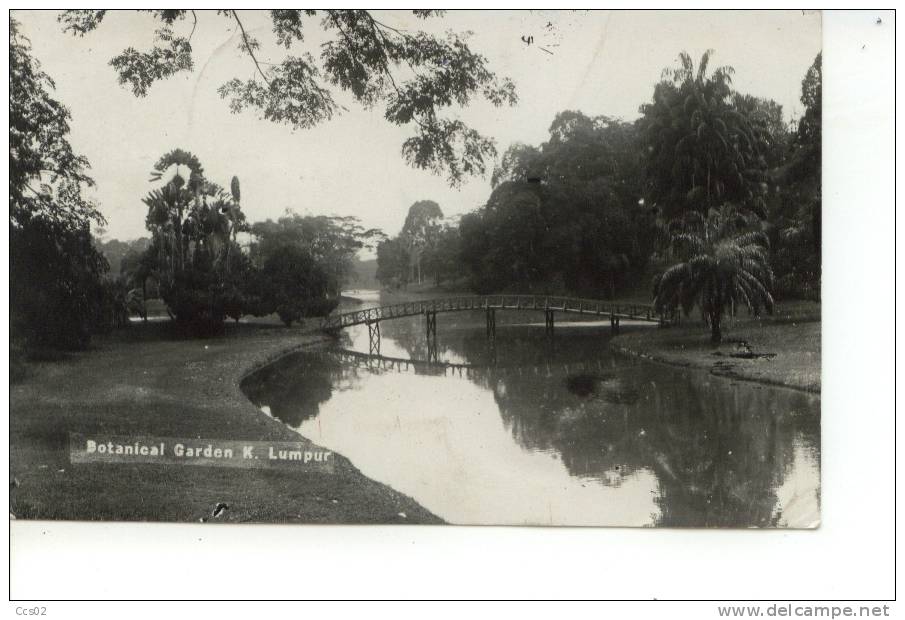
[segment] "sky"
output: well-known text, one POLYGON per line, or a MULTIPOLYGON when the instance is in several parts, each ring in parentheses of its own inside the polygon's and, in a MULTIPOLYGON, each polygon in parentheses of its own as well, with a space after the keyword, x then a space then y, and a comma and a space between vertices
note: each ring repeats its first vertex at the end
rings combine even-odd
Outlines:
MULTIPOLYGON (((460 215, 480 207, 489 196, 491 163, 485 178, 472 178, 458 188, 451 188, 443 177, 409 167, 401 157, 401 145, 413 130, 385 122, 381 105, 365 111, 344 95, 335 96, 348 110, 315 128, 301 131, 260 119, 253 110, 234 115, 215 90, 229 78, 252 78, 256 68, 239 49, 240 35, 233 22, 210 11, 200 11, 192 41, 195 69, 154 84, 147 98, 136 98, 128 87, 120 86, 109 60, 129 46, 149 50, 157 24, 151 16, 128 11, 110 11, 99 29, 80 38, 63 33, 55 11, 12 11, 43 69, 56 81, 56 97, 72 110, 71 142, 75 150, 88 158, 97 187, 87 192, 107 219, 106 238, 131 239, 146 235, 144 197, 153 187, 148 176, 159 157, 177 147, 199 156, 208 178, 227 188, 233 174, 241 180, 243 211, 251 222, 277 218, 289 209, 301 214, 355 215, 368 227, 377 227, 392 235, 400 231, 409 206, 419 200, 436 200, 446 216, 460 215)), ((490 69, 515 81, 520 102, 514 107, 496 108, 484 102, 450 112, 494 139, 500 156, 511 143, 542 143, 557 112, 568 110, 635 120, 640 106, 649 100, 664 68, 675 66, 680 51, 687 51, 696 61, 707 48, 716 50, 710 65, 735 67, 734 86, 738 90, 781 103, 787 119, 801 116, 800 89, 802 78, 822 46, 820 13, 795 11, 748 12, 728 11, 614 11, 450 11, 442 18, 417 20, 405 11, 378 11, 384 24, 436 33, 471 31, 468 45, 488 58, 490 69), (522 37, 534 36, 530 46, 522 37)), ((266 11, 241 11, 245 28, 262 42, 259 60, 277 62, 286 52, 275 47, 266 11)), ((318 57, 322 41, 317 20, 307 25, 305 42, 298 48, 318 57)), ((193 26, 190 18, 175 27, 187 35, 193 26)))

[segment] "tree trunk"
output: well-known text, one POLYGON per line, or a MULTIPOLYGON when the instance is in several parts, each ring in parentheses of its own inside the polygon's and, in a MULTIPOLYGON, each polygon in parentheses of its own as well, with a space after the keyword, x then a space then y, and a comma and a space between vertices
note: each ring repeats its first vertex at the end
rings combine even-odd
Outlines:
POLYGON ((147 277, 142 277, 142 320, 146 323, 148 319, 147 314, 147 277))
POLYGON ((714 344, 720 344, 722 339, 721 326, 721 313, 715 312, 710 314, 711 332, 711 342, 714 344))

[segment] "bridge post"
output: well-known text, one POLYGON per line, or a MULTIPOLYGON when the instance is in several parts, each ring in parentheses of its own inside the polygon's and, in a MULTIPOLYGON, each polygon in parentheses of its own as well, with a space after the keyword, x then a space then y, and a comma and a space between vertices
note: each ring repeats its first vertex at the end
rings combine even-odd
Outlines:
POLYGON ((426 333, 428 360, 429 363, 433 363, 438 361, 437 333, 436 324, 436 310, 425 310, 426 329, 426 333))
POLYGON ((380 355, 380 332, 379 321, 368 321, 367 324, 369 336, 369 353, 372 355, 380 355))
POLYGON ((545 325, 546 333, 552 336, 554 331, 554 311, 546 308, 545 313, 545 325))
POLYGON ((486 330, 487 338, 491 340, 495 340, 495 330, 496 326, 495 317, 495 309, 489 306, 486 310, 486 330))
POLYGON ((427 360, 430 365, 439 361, 438 350, 436 336, 432 337, 428 337, 427 342, 427 360))
POLYGON ((426 334, 429 340, 431 337, 436 338, 436 310, 425 310, 426 326, 426 334))

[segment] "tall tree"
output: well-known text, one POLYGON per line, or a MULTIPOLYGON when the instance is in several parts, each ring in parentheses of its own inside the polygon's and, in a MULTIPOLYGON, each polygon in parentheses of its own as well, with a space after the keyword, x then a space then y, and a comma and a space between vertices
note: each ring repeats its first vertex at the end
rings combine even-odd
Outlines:
POLYGON ((821 162, 822 120, 822 52, 818 54, 803 79, 801 88, 802 92, 800 100, 805 109, 804 113, 798 124, 796 135, 796 145, 806 150, 810 158, 811 171, 819 171, 821 162))
POLYGON ((703 53, 696 69, 690 56, 684 52, 680 54, 678 68, 664 70, 662 81, 655 86, 652 102, 641 106, 640 126, 645 142, 646 197, 649 204, 660 209, 667 219, 679 216, 689 210, 703 214, 726 203, 766 216, 767 164, 763 154, 764 137, 744 111, 733 105, 732 67, 722 66, 708 73, 713 50, 703 53))
POLYGON ((83 190, 93 184, 87 173, 88 160, 74 152, 69 143, 70 112, 53 97, 54 83, 31 55, 30 42, 19 34, 17 21, 10 19, 9 141, 10 309, 11 347, 17 344, 77 347, 86 345, 103 306, 105 291, 101 280, 108 268, 107 262, 95 247, 90 234, 90 224, 103 224, 103 219, 92 202, 83 195, 83 190))
POLYGON ((422 259, 425 252, 436 242, 443 216, 442 210, 436 202, 429 200, 423 200, 413 203, 409 209, 400 236, 406 246, 410 262, 410 280, 419 284, 423 283, 422 272, 422 259))
POLYGON ((166 181, 162 186, 150 191, 142 201, 148 208, 146 224, 155 237, 155 245, 158 252, 158 267, 162 281, 171 283, 179 272, 194 267, 196 262, 209 262, 227 267, 231 236, 244 222, 244 216, 220 186, 205 178, 203 166, 195 155, 182 149, 175 149, 160 157, 151 173, 151 182, 166 181))
MULTIPOLYGON (((448 32, 444 38, 387 24, 367 10, 295 10, 281 9, 268 12, 275 39, 266 46, 250 34, 237 10, 217 10, 216 15, 235 24, 240 36, 240 49, 247 57, 256 74, 250 79, 231 78, 217 90, 235 112, 253 108, 265 119, 307 129, 332 118, 342 108, 334 99, 334 87, 349 94, 366 109, 384 103, 384 117, 393 124, 413 127, 415 134, 404 141, 401 151, 408 164, 446 176, 451 185, 459 185, 466 176, 485 173, 485 161, 496 156, 494 142, 455 117, 443 114, 454 106, 465 106, 480 98, 496 106, 517 103, 514 85, 508 78, 499 79, 488 67, 487 59, 469 48, 467 36, 448 32), (288 50, 305 44, 305 28, 321 29, 327 41, 320 45, 320 59, 307 52, 286 54, 288 50)), ((154 82, 194 68, 191 38, 203 12, 188 10, 151 10, 151 20, 159 23, 152 49, 140 52, 131 46, 110 61, 122 84, 130 86, 136 96, 145 96, 154 82)), ((109 13, 103 10, 66 10, 59 15, 65 31, 82 36, 98 28, 109 13)), ((414 10, 414 17, 424 20, 441 16, 444 11, 414 10)))
POLYGON ((775 248, 775 253, 778 287, 782 294, 819 300, 821 275, 822 180, 821 175, 822 145, 822 59, 819 53, 802 80, 801 101, 805 108, 794 134, 787 162, 775 171, 775 177, 783 186, 782 199, 774 219, 778 233, 775 248))
POLYGON ((638 274, 646 267, 653 241, 650 210, 640 204, 642 182, 637 131, 635 125, 605 116, 590 117, 578 111, 567 110, 557 114, 550 126, 548 140, 537 146, 515 144, 507 150, 493 176, 494 189, 485 207, 461 221, 461 258, 468 266, 474 285, 481 290, 516 289, 612 296, 628 282, 630 274, 638 274))
POLYGON ((440 286, 444 280, 455 280, 463 274, 461 262, 461 242, 458 223, 452 222, 443 224, 438 230, 433 242, 427 247, 422 260, 425 270, 433 275, 436 286, 440 286))
POLYGON ((242 267, 243 259, 235 244, 234 235, 237 230, 246 229, 244 216, 234 198, 219 185, 207 179, 202 164, 196 156, 182 149, 175 149, 161 156, 151 172, 151 182, 160 184, 142 200, 147 207, 146 226, 154 237, 142 263, 146 267, 153 265, 152 275, 158 280, 161 296, 180 327, 195 335, 221 332, 226 310, 226 303, 242 274, 231 277, 232 267, 242 267))
POLYGON ((94 185, 87 172, 90 166, 86 158, 75 153, 69 143, 70 111, 49 94, 55 89, 54 81, 40 69, 40 64, 30 55, 30 42, 19 33, 19 23, 10 19, 10 88, 9 127, 10 157, 9 161, 10 223, 17 226, 34 217, 40 217, 68 230, 82 229, 87 223, 103 224, 104 220, 93 203, 83 196, 83 190, 94 185))
POLYGON ((410 262, 408 250, 403 240, 398 237, 383 240, 377 246, 377 268, 376 279, 385 287, 396 289, 406 286, 409 282, 410 262))

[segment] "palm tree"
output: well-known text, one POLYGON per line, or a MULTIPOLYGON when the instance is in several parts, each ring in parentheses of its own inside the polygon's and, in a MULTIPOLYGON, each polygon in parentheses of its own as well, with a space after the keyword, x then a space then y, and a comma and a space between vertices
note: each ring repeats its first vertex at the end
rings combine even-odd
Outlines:
POLYGON ((723 207, 720 211, 712 210, 706 218, 697 214, 686 217, 682 227, 673 236, 673 244, 681 261, 667 269, 654 280, 654 307, 657 312, 670 313, 681 309, 688 316, 695 307, 700 309, 703 319, 711 328, 711 341, 716 344, 722 341, 721 320, 727 309, 734 316, 738 306, 745 305, 753 315, 759 315, 762 310, 773 311, 774 301, 771 294, 773 275, 769 262, 769 243, 766 236, 752 225, 751 219, 741 216, 732 207, 723 207))
POLYGON ((203 168, 197 157, 191 153, 180 149, 174 149, 161 157, 155 165, 149 181, 157 183, 167 179, 163 186, 150 192, 143 201, 149 209, 147 221, 149 227, 158 236, 161 264, 169 261, 169 277, 185 268, 187 263, 186 256, 189 250, 189 240, 186 234, 187 224, 193 212, 198 210, 201 204, 202 190, 205 185, 203 168), (188 182, 183 175, 183 169, 188 169, 188 182), (170 255, 164 256, 167 251, 170 255))
POLYGON ((233 175, 230 186, 232 199, 231 203, 225 205, 222 210, 227 217, 230 223, 231 241, 227 243, 226 264, 226 271, 229 272, 230 266, 230 256, 232 247, 236 242, 238 229, 240 224, 241 216, 241 211, 240 200, 241 196, 239 178, 233 175))
POLYGON ((765 216, 766 162, 761 153, 765 139, 744 112, 734 102, 732 84, 733 67, 719 67, 708 73, 713 50, 708 50, 701 58, 696 69, 690 56, 684 52, 680 54, 678 68, 664 70, 663 79, 655 88, 653 102, 642 106, 641 129, 648 145, 647 153, 648 189, 653 206, 660 206, 670 219, 692 209, 704 215, 711 209, 730 201, 765 216))
POLYGON ((206 179, 200 161, 191 153, 178 148, 164 155, 156 164, 151 174, 151 182, 165 182, 162 186, 149 192, 143 201, 148 208, 147 227, 154 232, 158 254, 158 267, 165 279, 171 283, 178 272, 191 268, 199 258, 217 263, 225 259, 227 272, 229 268, 230 237, 235 244, 236 234, 245 220, 239 205, 239 180, 234 176, 231 185, 232 200, 222 187, 206 179), (188 181, 185 180, 184 169, 188 170, 188 181))

